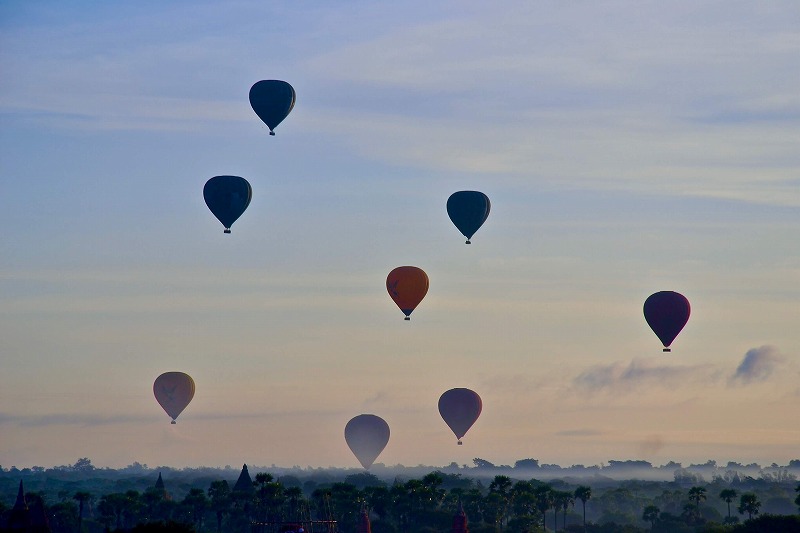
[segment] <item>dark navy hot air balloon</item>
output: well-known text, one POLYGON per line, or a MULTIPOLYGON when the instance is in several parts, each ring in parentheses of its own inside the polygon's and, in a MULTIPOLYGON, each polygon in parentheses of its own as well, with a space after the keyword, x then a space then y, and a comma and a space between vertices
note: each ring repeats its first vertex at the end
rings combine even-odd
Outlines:
POLYGON ((262 80, 252 86, 249 93, 249 98, 252 108, 259 117, 270 129, 270 135, 275 135, 274 130, 287 116, 295 105, 296 94, 292 86, 288 82, 277 80, 262 80))
POLYGON ((454 388, 443 393, 440 398, 438 404, 440 414, 446 423, 454 433, 458 440, 458 445, 462 444, 461 439, 476 421, 480 415, 482 410, 482 401, 479 395, 470 389, 462 388, 454 388))
POLYGON ((353 453, 365 469, 369 468, 387 445, 390 435, 389 425, 382 418, 372 414, 361 414, 351 419, 346 425, 344 433, 346 442, 353 453))
POLYGON ((252 191, 250 184, 241 176, 215 176, 206 182, 203 191, 205 202, 211 211, 225 227, 224 233, 231 233, 230 228, 246 209, 251 201, 252 191))
POLYGON ((490 200, 484 193, 476 191, 460 191, 452 194, 448 199, 447 204, 447 212, 452 222, 467 239, 466 244, 471 244, 470 240, 474 234, 481 227, 488 217, 491 206, 490 200))
POLYGON ((661 341, 664 347, 663 352, 671 352, 669 347, 688 321, 690 314, 690 303, 683 295, 672 291, 660 291, 649 296, 645 301, 643 310, 646 321, 661 341))

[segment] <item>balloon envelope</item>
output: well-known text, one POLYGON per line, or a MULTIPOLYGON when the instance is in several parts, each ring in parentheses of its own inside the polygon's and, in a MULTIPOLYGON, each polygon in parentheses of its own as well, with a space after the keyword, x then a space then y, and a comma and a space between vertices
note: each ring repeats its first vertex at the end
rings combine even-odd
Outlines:
POLYGON ((176 423, 175 420, 191 401, 195 392, 195 384, 192 378, 187 374, 180 372, 167 372, 157 377, 153 385, 153 391, 156 399, 161 406, 172 419, 172 424, 176 423))
POLYGON ((249 93, 249 98, 252 108, 259 117, 270 129, 270 135, 274 135, 274 128, 284 120, 294 106, 296 98, 296 94, 292 86, 288 82, 277 80, 262 80, 252 86, 249 93))
POLYGON ((422 269, 412 266, 401 266, 392 270, 387 277, 386 284, 388 293, 397 305, 406 316, 406 320, 410 320, 409 316, 426 295, 429 285, 429 280, 427 275, 422 269))
POLYGON ((653 294, 646 299, 643 309, 646 321, 661 341, 664 347, 663 351, 670 352, 669 347, 688 321, 690 314, 690 303, 682 294, 671 291, 661 291, 653 294))
POLYGON ((448 199, 447 204, 447 212, 452 222, 467 239, 466 244, 470 244, 470 240, 476 231, 481 227, 488 217, 491 206, 490 200, 484 193, 476 191, 460 191, 452 194, 448 199))
POLYGON ((204 199, 208 207, 225 228, 224 233, 230 233, 230 227, 243 213, 250 203, 252 195, 252 189, 249 183, 243 177, 227 176, 215 176, 207 181, 203 190, 204 199))
POLYGON ((461 444, 461 439, 473 425, 480 415, 482 410, 482 401, 479 395, 470 389, 462 388, 454 388, 443 393, 440 398, 438 404, 440 414, 450 428, 458 439, 458 444, 461 444))
POLYGON ((353 453, 365 469, 369 468, 387 445, 390 435, 389 425, 380 417, 370 414, 361 414, 350 420, 346 425, 344 433, 346 442, 353 453))

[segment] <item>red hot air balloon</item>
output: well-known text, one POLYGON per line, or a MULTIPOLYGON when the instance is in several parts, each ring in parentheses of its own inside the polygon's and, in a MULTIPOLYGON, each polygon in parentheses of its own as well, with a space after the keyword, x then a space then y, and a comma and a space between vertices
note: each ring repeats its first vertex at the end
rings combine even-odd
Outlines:
POLYGON ((194 396, 195 390, 195 384, 192 378, 187 374, 180 372, 168 372, 159 376, 155 381, 153 385, 153 391, 156 399, 161 406, 172 419, 172 424, 176 424, 176 419, 179 415, 188 405, 194 396))
POLYGON ((372 414, 361 414, 351 419, 346 425, 344 433, 345 439, 350 449, 365 469, 369 469, 388 443, 390 435, 389 425, 381 418, 372 414))
POLYGON ((461 439, 473 425, 481 414, 482 408, 482 401, 479 395, 470 389, 462 388, 454 388, 443 393, 439 399, 438 406, 440 414, 449 427, 454 433, 458 440, 458 444, 462 445, 461 439))
POLYGON ((687 323, 690 315, 690 304, 687 298, 677 292, 669 291, 661 291, 653 294, 646 299, 643 310, 646 321, 661 341, 664 347, 663 352, 671 352, 670 345, 687 323))
POLYGON ((401 266, 392 270, 387 277, 386 284, 387 290, 390 296, 405 315, 405 320, 410 320, 410 315, 425 296, 429 287, 429 280, 427 275, 422 269, 412 266, 401 266))

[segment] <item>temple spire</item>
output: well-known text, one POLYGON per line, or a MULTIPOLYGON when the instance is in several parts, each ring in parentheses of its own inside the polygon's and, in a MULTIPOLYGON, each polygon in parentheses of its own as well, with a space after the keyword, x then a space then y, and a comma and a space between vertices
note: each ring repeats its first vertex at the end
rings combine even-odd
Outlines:
POLYGON ((358 533, 371 533, 371 526, 368 513, 366 507, 362 502, 361 510, 361 514, 358 529, 358 533))
POLYGON ((469 533, 467 522, 467 518, 462 505, 461 499, 459 497, 457 511, 453 518, 451 533, 469 533))
POLYGON ((246 464, 244 464, 241 472, 239 477, 236 482, 232 490, 234 492, 252 493, 255 489, 254 490, 252 479, 249 474, 248 469, 246 464))

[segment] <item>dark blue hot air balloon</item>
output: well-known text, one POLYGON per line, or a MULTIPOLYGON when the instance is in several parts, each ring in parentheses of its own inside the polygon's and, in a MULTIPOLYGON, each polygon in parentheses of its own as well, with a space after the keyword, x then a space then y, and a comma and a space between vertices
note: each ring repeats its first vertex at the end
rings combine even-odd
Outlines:
POLYGON ((292 86, 288 82, 277 80, 262 80, 252 86, 249 93, 249 98, 252 108, 259 117, 270 129, 270 135, 275 135, 274 130, 289 114, 295 104, 296 94, 292 86))
POLYGON ((230 228, 246 209, 251 201, 252 191, 250 184, 243 177, 223 175, 211 178, 206 183, 203 190, 205 202, 211 211, 225 227, 224 233, 231 233, 230 228))
POLYGON ((491 206, 490 200, 484 193, 476 191, 460 191, 452 194, 448 199, 447 204, 447 212, 452 222, 467 239, 465 244, 471 244, 470 239, 486 220, 489 214, 491 206))
POLYGON ((669 347, 688 321, 690 314, 690 304, 687 298, 679 293, 671 291, 660 291, 649 296, 645 301, 643 310, 646 321, 661 341, 664 347, 663 352, 671 352, 669 347))

